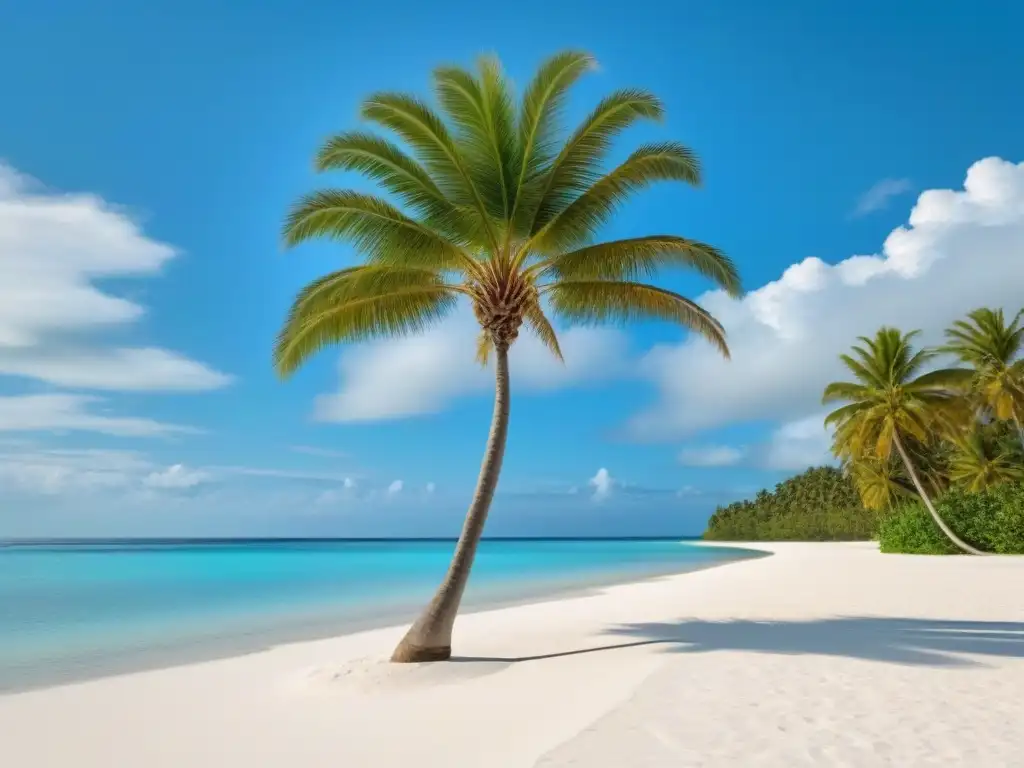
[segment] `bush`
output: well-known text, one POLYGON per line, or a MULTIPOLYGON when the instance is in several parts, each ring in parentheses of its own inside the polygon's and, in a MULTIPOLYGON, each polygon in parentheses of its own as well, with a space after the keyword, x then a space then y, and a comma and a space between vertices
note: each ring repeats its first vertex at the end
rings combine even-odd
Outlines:
MULTIPOLYGON (((1002 554, 1024 554, 1024 483, 1007 483, 985 491, 975 492, 953 489, 944 494, 936 503, 936 510, 945 523, 961 538, 981 550, 1002 554)), ((934 522, 923 503, 915 502, 899 508, 883 518, 879 527, 879 539, 882 552, 916 554, 954 554, 960 552, 945 536, 934 522)))

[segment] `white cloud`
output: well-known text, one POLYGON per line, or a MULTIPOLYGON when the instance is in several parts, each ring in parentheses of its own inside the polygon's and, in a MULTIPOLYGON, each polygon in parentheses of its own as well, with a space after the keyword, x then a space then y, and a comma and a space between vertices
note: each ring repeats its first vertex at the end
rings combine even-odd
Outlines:
POLYGON ((436 486, 434 482, 428 482, 425 486, 425 492, 428 494, 432 494, 436 491, 436 486))
POLYGON ((347 474, 326 472, 242 466, 218 466, 211 468, 220 474, 273 478, 288 480, 337 483, 341 483, 345 488, 354 487, 355 480, 347 474))
POLYGON ((114 208, 100 198, 89 194, 61 194, 43 190, 31 180, 0 162, 0 375, 26 377, 61 386, 120 391, 205 390, 225 386, 230 377, 172 352, 155 348, 104 348, 86 340, 91 332, 132 324, 145 313, 141 305, 100 289, 95 282, 110 278, 153 276, 176 254, 172 246, 149 239, 123 210, 114 208))
POLYGON ((825 413, 819 413, 807 417, 786 423, 774 431, 763 451, 762 462, 767 468, 783 470, 803 470, 809 467, 835 463, 831 452, 832 430, 825 427, 824 422, 825 413))
POLYGON ((185 489, 192 488, 208 480, 210 475, 200 470, 191 470, 180 464, 175 464, 164 470, 151 473, 143 479, 143 483, 146 487, 161 489, 185 489))
POLYGON ((139 454, 131 451, 93 450, 53 450, 23 449, 16 452, 0 453, 0 487, 35 494, 55 495, 70 492, 86 492, 115 489, 122 490, 128 487, 153 468, 153 464, 139 454))
POLYGON ((595 475, 589 479, 588 484, 594 488, 593 497, 596 500, 602 500, 606 498, 611 494, 615 481, 605 467, 598 469, 595 475))
POLYGON ((913 190, 913 183, 907 178, 887 178, 878 182, 868 189, 860 198, 852 214, 853 217, 859 217, 885 208, 893 198, 913 190))
POLYGON ((737 465, 744 457, 745 452, 738 448, 727 446, 701 446, 683 449, 680 453, 678 459, 683 465, 699 467, 720 467, 737 465))
POLYGON ((103 402, 101 398, 75 394, 47 394, 12 396, 0 396, 0 431, 26 432, 31 431, 88 431, 127 437, 144 437, 197 432, 192 428, 162 423, 150 419, 113 416, 95 412, 95 407, 103 402))
POLYGON ((399 494, 403 490, 404 484, 402 480, 395 480, 388 486, 387 491, 388 496, 393 496, 399 494))
MULTIPOLYGON (((436 412, 457 397, 490 392, 493 388, 493 373, 474 362, 478 329, 468 308, 461 308, 452 317, 423 334, 399 339, 374 342, 344 351, 340 361, 340 388, 338 392, 317 397, 314 416, 323 421, 348 422, 391 419, 436 412)), ((536 338, 524 331, 510 352, 513 390, 538 392, 555 390, 577 383, 616 375, 622 372, 626 346, 626 336, 615 329, 571 328, 558 334, 566 364, 559 363, 536 338)))
POLYGON ((631 420, 630 433, 640 439, 671 439, 739 421, 794 421, 819 413, 822 389, 830 381, 848 377, 837 358, 861 335, 871 335, 882 324, 923 331, 921 342, 931 344, 942 340, 942 331, 952 320, 979 306, 1003 307, 1014 312, 1024 303, 1024 163, 1017 165, 991 157, 969 168, 963 191, 930 190, 921 194, 906 226, 895 229, 886 239, 880 256, 853 256, 833 266, 811 257, 788 268, 781 278, 734 302, 718 291, 707 294, 699 300, 722 321, 729 335, 732 361, 723 361, 710 347, 696 340, 653 348, 640 367, 658 386, 661 396, 654 407, 631 420))

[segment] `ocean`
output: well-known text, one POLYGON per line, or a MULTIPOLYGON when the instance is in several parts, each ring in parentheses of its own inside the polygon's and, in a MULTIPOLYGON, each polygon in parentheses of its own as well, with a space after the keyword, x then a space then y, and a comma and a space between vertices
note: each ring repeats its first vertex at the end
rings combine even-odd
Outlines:
MULTIPOLYGON (((47 542, 0 544, 0 691, 30 688, 126 671, 253 651, 280 642, 326 636, 370 627, 409 622, 429 597, 443 575, 454 547, 454 541, 286 540, 47 542)), ((679 540, 533 540, 487 540, 482 543, 464 603, 466 609, 530 600, 597 586, 698 569, 757 554, 739 549, 702 547, 679 540)))

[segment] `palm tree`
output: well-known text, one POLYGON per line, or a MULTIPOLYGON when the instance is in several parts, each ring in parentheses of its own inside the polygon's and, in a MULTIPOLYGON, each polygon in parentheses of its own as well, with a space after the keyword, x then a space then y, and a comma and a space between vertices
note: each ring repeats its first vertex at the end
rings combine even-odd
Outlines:
POLYGON ((921 374, 921 370, 939 354, 933 350, 913 350, 912 341, 918 331, 902 335, 896 328, 882 327, 873 339, 860 336, 861 346, 853 346, 852 355, 841 355, 840 359, 855 377, 856 382, 833 382, 825 388, 822 403, 849 402, 826 416, 825 424, 835 426, 834 451, 838 457, 850 460, 887 460, 895 448, 914 487, 936 523, 946 536, 964 551, 973 554, 985 554, 962 540, 949 528, 937 513, 904 444, 904 437, 925 445, 935 433, 962 418, 963 400, 959 390, 972 372, 960 369, 941 369, 921 374))
POLYGON ((537 336, 557 359, 563 355, 549 313, 568 324, 596 324, 646 318, 675 322, 700 335, 728 357, 724 331, 716 319, 692 300, 642 281, 663 267, 690 267, 736 297, 742 292, 732 260, 711 246, 675 235, 661 234, 595 243, 595 235, 632 193, 660 181, 701 182, 698 161, 692 150, 673 142, 643 144, 612 170, 603 166, 614 137, 639 121, 660 119, 664 110, 658 98, 643 90, 619 90, 604 98, 572 133, 560 138, 559 121, 571 86, 595 64, 588 54, 568 50, 545 61, 518 100, 495 58, 482 57, 476 72, 450 66, 434 70, 434 91, 442 113, 416 97, 392 92, 372 94, 362 105, 361 117, 403 141, 412 155, 388 138, 366 131, 343 132, 327 140, 316 158, 317 170, 355 170, 375 182, 402 205, 362 192, 332 189, 315 192, 299 201, 288 215, 284 234, 288 246, 321 236, 350 242, 366 261, 315 280, 297 296, 273 351, 276 369, 285 377, 326 345, 418 332, 451 312, 459 300, 469 301, 481 328, 477 355, 483 362, 493 355, 496 383, 493 417, 478 482, 448 571, 434 597, 394 651, 393 662, 445 660, 450 657, 452 629, 498 480, 504 454, 510 407, 509 350, 523 327, 537 336))
POLYGON ((1024 480, 1024 467, 1021 463, 1019 453, 1014 451, 1001 440, 999 434, 993 434, 986 428, 993 425, 976 425, 973 429, 954 438, 955 451, 952 457, 950 468, 950 480, 964 486, 968 491, 977 492, 1005 482, 1024 480))
POLYGON ((966 320, 957 320, 945 333, 948 341, 941 351, 953 354, 973 368, 976 374, 971 387, 980 404, 1000 420, 1011 421, 1015 424, 1022 446, 1024 446, 1024 357, 1024 310, 1019 311, 1008 325, 1002 309, 979 308, 969 313, 966 320))

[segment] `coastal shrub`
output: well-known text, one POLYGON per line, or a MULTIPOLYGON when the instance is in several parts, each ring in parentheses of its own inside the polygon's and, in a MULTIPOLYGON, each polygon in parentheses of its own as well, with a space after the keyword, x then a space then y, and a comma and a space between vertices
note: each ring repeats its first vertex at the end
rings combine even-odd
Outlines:
MULTIPOLYGON (((1002 554, 1024 554, 1024 483, 1006 483, 983 491, 971 492, 955 488, 948 491, 936 501, 936 510, 948 526, 964 540, 982 550, 1002 554)), ((955 554, 959 551, 942 533, 921 502, 905 504, 887 515, 880 522, 878 536, 882 552, 916 554, 955 554)))
POLYGON ((878 536, 881 552, 901 554, 956 554, 960 551, 940 530, 923 504, 917 503, 907 503, 894 509, 882 517, 879 523, 878 536))
POLYGON ((711 517, 703 537, 709 540, 732 541, 823 541, 868 540, 873 537, 877 523, 877 513, 863 507, 853 483, 838 468, 818 466, 778 484, 773 492, 762 490, 751 500, 740 501, 718 508, 711 517))

